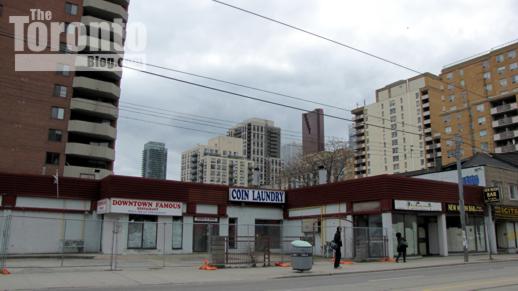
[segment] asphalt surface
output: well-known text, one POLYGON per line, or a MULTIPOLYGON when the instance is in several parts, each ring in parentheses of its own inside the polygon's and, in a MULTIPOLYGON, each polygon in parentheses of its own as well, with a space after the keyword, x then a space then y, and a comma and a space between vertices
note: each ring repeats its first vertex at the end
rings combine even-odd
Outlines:
POLYGON ((518 262, 483 263, 442 267, 434 267, 417 269, 346 274, 327 276, 315 276, 257 281, 252 278, 246 281, 232 282, 155 285, 142 285, 134 287, 106 288, 93 288, 89 289, 81 288, 68 289, 60 288, 61 291, 68 290, 73 291, 108 290, 112 291, 141 290, 159 291, 166 290, 226 290, 230 291, 239 290, 251 291, 256 290, 423 290, 427 291, 450 290, 518 290, 518 262))

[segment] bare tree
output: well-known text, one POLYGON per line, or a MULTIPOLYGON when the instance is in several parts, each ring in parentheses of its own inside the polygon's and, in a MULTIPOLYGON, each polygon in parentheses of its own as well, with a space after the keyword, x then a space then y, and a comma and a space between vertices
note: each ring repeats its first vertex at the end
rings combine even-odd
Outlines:
POLYGON ((285 188, 302 187, 314 185, 318 183, 318 171, 321 166, 327 171, 326 182, 328 183, 340 181, 353 178, 354 160, 354 153, 347 145, 348 142, 336 139, 326 142, 326 150, 318 153, 307 155, 300 155, 292 161, 284 166, 281 175, 281 179, 285 188))

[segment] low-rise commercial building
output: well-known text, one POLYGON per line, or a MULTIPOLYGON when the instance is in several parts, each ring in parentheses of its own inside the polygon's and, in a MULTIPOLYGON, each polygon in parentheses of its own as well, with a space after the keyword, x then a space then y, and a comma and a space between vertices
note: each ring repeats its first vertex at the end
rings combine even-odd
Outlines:
MULTIPOLYGON (((518 242, 517 238, 518 228, 518 153, 497 154, 491 155, 479 153, 467 160, 462 162, 462 175, 464 184, 481 186, 486 187, 498 187, 500 196, 500 202, 494 204, 493 211, 494 222, 487 221, 488 231, 493 232, 496 237, 496 244, 492 245, 493 251, 515 253, 518 251, 518 242)), ((417 178, 451 182, 458 183, 458 178, 457 171, 454 166, 450 166, 444 171, 413 176, 417 178)), ((481 209, 474 209, 472 210, 482 214, 481 209)), ((471 233, 468 228, 468 233, 471 233)))
MULTIPOLYGON (((384 175, 285 191, 230 187, 226 186, 117 176, 110 176, 100 181, 93 181, 62 177, 59 182, 59 194, 51 177, 7 174, 0 174, 1 203, 0 208, 1 226, 10 228, 7 249, 8 254, 47 253, 60 253, 63 240, 77 247, 70 252, 79 252, 133 254, 167 254, 205 252, 216 237, 226 237, 231 248, 244 239, 250 240, 257 249, 267 245, 272 251, 285 249, 286 242, 300 238, 312 241, 316 255, 325 255, 337 226, 343 227, 344 255, 357 258, 394 256, 395 250, 395 233, 401 232, 409 242, 409 255, 447 255, 461 250, 459 215, 457 209, 457 184, 389 175, 384 175), (10 227, 5 222, 9 216, 11 220, 10 227)), ((482 197, 482 188, 477 186, 464 186, 468 213, 468 241, 471 252, 487 251, 487 242, 492 236, 486 236, 484 214, 485 206, 482 197)))

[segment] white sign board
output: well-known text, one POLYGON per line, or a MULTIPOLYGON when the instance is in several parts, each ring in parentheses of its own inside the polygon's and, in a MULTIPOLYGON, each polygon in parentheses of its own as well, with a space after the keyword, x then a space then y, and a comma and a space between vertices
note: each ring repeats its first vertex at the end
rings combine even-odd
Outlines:
POLYGON ((259 189, 235 188, 229 188, 229 201, 243 202, 266 203, 281 203, 279 204, 285 203, 285 191, 278 191, 259 189))
POLYGON ((442 204, 438 202, 416 201, 398 200, 394 200, 395 209, 403 210, 422 211, 442 211, 442 204))
POLYGON ((128 199, 119 198, 112 198, 108 199, 104 199, 97 202, 97 214, 115 213, 132 214, 167 216, 182 216, 182 202, 147 200, 128 199))

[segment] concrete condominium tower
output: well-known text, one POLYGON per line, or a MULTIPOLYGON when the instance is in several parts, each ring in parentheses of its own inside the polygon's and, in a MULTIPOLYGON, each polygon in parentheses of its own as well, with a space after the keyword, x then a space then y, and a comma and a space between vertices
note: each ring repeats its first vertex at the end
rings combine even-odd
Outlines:
POLYGON ((441 164, 441 141, 439 111, 441 91, 439 78, 433 74, 425 73, 406 80, 398 81, 376 90, 376 102, 353 110, 356 148, 355 157, 355 176, 360 177, 391 173, 397 173, 434 168, 441 164))
POLYGON ((167 171, 167 149, 164 143, 150 141, 145 144, 143 152, 142 167, 142 177, 147 178, 162 179, 166 179, 167 171))
POLYGON ((324 120, 324 114, 323 109, 316 109, 312 111, 302 114, 303 150, 303 155, 306 155, 320 152, 325 150, 324 120))
POLYGON ((259 185, 266 187, 275 187, 280 185, 280 179, 279 179, 281 167, 280 150, 281 146, 281 128, 275 127, 273 121, 257 118, 253 118, 244 121, 238 124, 229 130, 228 136, 240 138, 245 141, 243 147, 246 158, 254 162, 254 167, 259 168, 259 185))
POLYGON ((253 167, 254 163, 246 158, 244 154, 244 139, 225 136, 219 136, 209 140, 207 145, 199 145, 182 153, 181 166, 181 181, 211 184, 219 184, 235 186, 251 186, 253 167))
MULTIPOLYGON (((115 153, 116 130, 122 71, 72 71, 68 65, 57 64, 53 71, 15 71, 15 42, 25 48, 23 52, 33 54, 28 41, 14 37, 15 27, 10 21, 11 16, 27 17, 30 23, 37 22, 44 25, 50 33, 50 22, 33 19, 31 11, 50 11, 52 17, 51 22, 65 25, 78 22, 86 25, 88 34, 99 31, 93 24, 104 23, 109 27, 116 22, 127 23, 129 0, 56 0, 52 1, 30 0, 1 0, 0 5, 0 43, 0 113, 1 119, 0 142, 0 172, 54 175, 58 170, 60 175, 95 179, 99 179, 112 173, 115 153)), ((66 43, 66 35, 62 33, 59 46, 43 46, 42 54, 74 54, 66 43)), ((109 48, 94 47, 90 42, 84 50, 77 52, 77 55, 94 52, 98 54, 122 54, 111 41, 109 48)), ((115 39, 115 34, 120 35, 121 43, 124 33, 112 31, 111 37, 115 39)), ((28 38, 27 33, 29 24, 24 25, 24 35, 28 38)))

